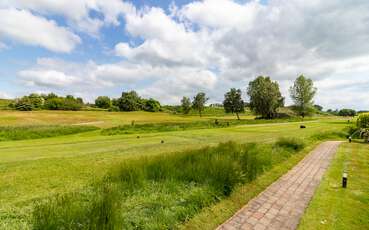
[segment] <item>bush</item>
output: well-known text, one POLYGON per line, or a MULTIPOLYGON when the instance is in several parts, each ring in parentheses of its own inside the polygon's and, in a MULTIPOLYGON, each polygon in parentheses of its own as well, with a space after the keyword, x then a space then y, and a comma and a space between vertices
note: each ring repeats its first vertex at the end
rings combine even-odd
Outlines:
POLYGON ((34 107, 31 102, 28 98, 24 98, 17 100, 17 102, 15 104, 15 109, 21 111, 31 111, 35 108, 34 107))
POLYGON ((357 120, 357 124, 358 128, 369 128, 369 113, 362 113, 364 114, 360 114, 357 120))
POLYGON ((51 98, 46 100, 45 103, 44 108, 50 110, 69 110, 76 111, 81 109, 83 105, 79 100, 72 98, 66 98, 58 97, 56 98, 51 98))
POLYGON ((156 112, 160 111, 161 107, 160 103, 158 102, 160 101, 155 100, 151 98, 147 100, 143 100, 143 110, 145 111, 152 112, 156 112))

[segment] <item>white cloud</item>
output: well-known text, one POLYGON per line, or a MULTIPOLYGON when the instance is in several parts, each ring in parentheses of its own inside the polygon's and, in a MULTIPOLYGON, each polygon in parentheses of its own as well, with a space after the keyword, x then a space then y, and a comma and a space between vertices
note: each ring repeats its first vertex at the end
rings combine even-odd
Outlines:
POLYGON ((57 88, 68 87, 74 84, 79 83, 80 79, 74 76, 70 75, 66 75, 65 73, 53 70, 23 70, 25 71, 20 71, 19 74, 22 80, 26 82, 28 86, 42 86, 52 88, 57 88))
POLYGON ((58 26, 55 22, 35 15, 25 10, 18 10, 13 8, 11 9, 0 9, 0 37, 6 37, 26 44, 43 47, 56 52, 69 52, 74 49, 76 45, 80 43, 80 38, 66 28, 58 26))
POLYGON ((127 3, 120 0, 75 0, 72 2, 69 0, 57 0, 53 1, 47 0, 5 0, 0 3, 0 7, 12 7, 29 10, 46 16, 57 15, 65 17, 69 25, 80 31, 89 33, 95 35, 97 35, 101 27, 105 25, 119 25, 119 18, 123 13, 128 12, 134 9, 130 3, 127 3), (93 12, 99 14, 99 16, 91 16, 93 12))
MULTIPOLYGON (((137 10, 130 4, 122 5, 118 2, 116 7, 103 10, 102 4, 98 1, 90 1, 95 4, 87 4, 87 9, 96 9, 100 12, 111 12, 111 19, 106 16, 99 20, 103 23, 119 24, 118 16, 124 13, 125 23, 125 32, 132 40, 123 40, 115 45, 114 51, 117 56, 123 57, 121 62, 100 64, 91 63, 81 64, 77 69, 64 64, 62 71, 53 66, 41 66, 46 70, 59 70, 67 76, 74 76, 92 82, 89 86, 136 88, 143 95, 159 98, 165 102, 177 102, 181 96, 193 94, 197 91, 202 90, 209 94, 214 101, 221 101, 225 91, 231 87, 246 88, 249 80, 259 75, 269 75, 274 79, 280 81, 283 93, 288 97, 288 88, 299 74, 303 73, 314 80, 319 88, 316 102, 326 107, 352 106, 358 108, 369 106, 367 102, 356 100, 367 93, 368 89, 367 73, 369 69, 369 1, 359 0, 354 3, 335 0, 318 1, 288 0, 271 0, 266 4, 261 4, 258 0, 245 2, 229 0, 205 0, 190 3, 179 8, 172 4, 169 14, 163 9, 155 7, 145 7, 137 10), (344 99, 336 95, 345 95, 344 99)), ((81 19, 85 17, 81 7, 77 7, 81 19)))

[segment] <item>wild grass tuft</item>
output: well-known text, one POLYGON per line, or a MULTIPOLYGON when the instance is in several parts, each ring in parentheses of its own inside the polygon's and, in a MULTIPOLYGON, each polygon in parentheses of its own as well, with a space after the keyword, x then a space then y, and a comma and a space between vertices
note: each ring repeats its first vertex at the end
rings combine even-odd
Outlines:
POLYGON ((294 150, 298 151, 303 149, 305 147, 305 143, 300 139, 293 137, 288 137, 290 138, 284 137, 277 139, 276 145, 281 147, 294 149, 294 150))
POLYGON ((142 158, 127 161, 111 169, 109 173, 99 182, 93 184, 84 190, 76 193, 64 195, 37 203, 33 213, 33 229, 52 229, 56 226, 62 229, 172 229, 200 212, 202 208, 211 206, 225 197, 229 196, 237 185, 247 183, 253 180, 276 164, 283 161, 301 149, 303 145, 297 140, 285 140, 274 144, 238 144, 231 142, 220 144, 216 147, 208 147, 202 149, 142 158), (298 148, 290 148, 298 143, 298 148))

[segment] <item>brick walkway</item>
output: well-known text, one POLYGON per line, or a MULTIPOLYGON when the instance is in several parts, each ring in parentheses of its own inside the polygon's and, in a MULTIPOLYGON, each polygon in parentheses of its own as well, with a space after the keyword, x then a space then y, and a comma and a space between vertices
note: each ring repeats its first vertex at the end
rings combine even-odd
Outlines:
POLYGON ((255 198, 253 199, 224 224, 218 227, 218 230, 253 229, 257 230, 272 229, 297 229, 298 223, 322 178, 324 173, 328 167, 330 162, 340 143, 331 141, 323 143, 319 146, 308 155, 292 169, 280 178, 255 198))

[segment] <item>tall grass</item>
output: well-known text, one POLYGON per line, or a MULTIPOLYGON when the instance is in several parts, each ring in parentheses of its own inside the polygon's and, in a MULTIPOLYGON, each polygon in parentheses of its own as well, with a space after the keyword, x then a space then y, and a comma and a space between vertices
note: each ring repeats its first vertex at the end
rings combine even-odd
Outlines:
POLYGON ((50 198, 37 203, 33 212, 32 225, 34 229, 172 229, 200 212, 202 208, 210 206, 214 204, 225 197, 229 196, 236 186, 252 181, 264 172, 271 169, 273 165, 280 163, 301 149, 303 145, 297 140, 293 140, 291 144, 287 138, 275 144, 246 144, 242 145, 231 142, 220 144, 216 147, 210 147, 197 150, 181 152, 174 154, 147 157, 126 161, 115 167, 100 181, 94 183, 82 191, 50 198))
POLYGON ((338 138, 342 139, 343 138, 347 138, 348 134, 348 131, 344 131, 345 130, 341 131, 327 131, 314 134, 310 137, 311 140, 316 141, 326 140, 329 139, 334 140, 338 138))
POLYGON ((300 121, 300 118, 290 118, 288 119, 275 119, 271 120, 253 119, 236 120, 224 119, 218 119, 202 121, 186 122, 174 122, 158 123, 142 124, 126 125, 122 125, 106 129, 101 131, 102 135, 116 135, 125 134, 144 133, 161 132, 178 131, 198 129, 223 128, 231 126, 253 124, 265 124, 274 123, 289 122, 300 121))
POLYGON ((43 138, 50 137, 73 134, 96 130, 99 128, 92 126, 23 126, 21 127, 0 127, 0 141, 18 140, 33 139, 43 138))

